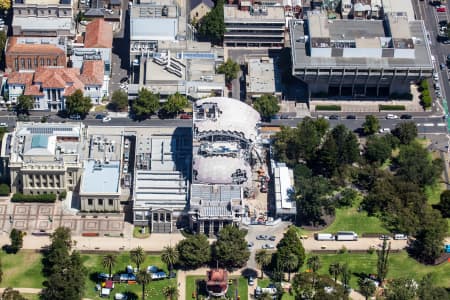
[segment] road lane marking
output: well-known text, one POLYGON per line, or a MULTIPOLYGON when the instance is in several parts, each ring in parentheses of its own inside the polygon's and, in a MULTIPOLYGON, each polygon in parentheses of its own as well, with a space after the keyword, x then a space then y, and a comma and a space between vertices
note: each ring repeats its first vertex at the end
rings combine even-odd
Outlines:
POLYGON ((437 126, 442 127, 442 126, 446 126, 446 123, 438 123, 437 126))
POLYGON ((433 123, 424 123, 423 126, 428 127, 432 127, 436 125, 433 123))

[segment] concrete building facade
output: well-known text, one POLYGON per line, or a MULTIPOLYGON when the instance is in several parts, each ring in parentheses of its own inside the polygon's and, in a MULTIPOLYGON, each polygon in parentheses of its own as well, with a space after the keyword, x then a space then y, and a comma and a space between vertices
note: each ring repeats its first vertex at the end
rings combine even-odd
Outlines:
POLYGON ((308 84, 310 96, 322 98, 330 96, 340 96, 348 98, 382 97, 386 98, 394 94, 404 94, 409 93, 411 83, 431 76, 433 68, 429 46, 423 21, 409 21, 406 16, 390 14, 383 20, 328 20, 327 15, 319 11, 308 12, 307 22, 296 20, 292 21, 290 26, 292 57, 292 71, 293 75, 308 84))
POLYGON ((83 144, 84 125, 80 123, 49 124, 45 123, 18 123, 15 131, 4 135, 2 143, 1 156, 7 163, 11 182, 11 191, 14 193, 18 192, 31 195, 44 194, 52 193, 57 194, 67 190, 75 190, 82 172, 82 163, 80 154, 82 150, 83 144))
POLYGON ((235 5, 224 5, 224 20, 226 29, 224 36, 224 46, 235 47, 275 47, 279 48, 284 46, 285 28, 285 9, 281 6, 268 6, 255 4, 247 7, 235 5))
POLYGON ((54 37, 67 36, 75 36, 75 24, 73 18, 74 14, 73 7, 74 3, 70 0, 14 0, 12 4, 13 8, 13 14, 12 31, 14 36, 50 36, 54 37))

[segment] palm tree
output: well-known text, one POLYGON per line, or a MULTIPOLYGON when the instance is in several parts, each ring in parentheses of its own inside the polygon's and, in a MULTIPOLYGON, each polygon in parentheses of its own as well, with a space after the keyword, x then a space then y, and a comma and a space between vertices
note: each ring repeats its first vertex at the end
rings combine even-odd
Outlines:
POLYGON ((179 295, 179 292, 177 286, 173 285, 171 285, 163 288, 163 293, 166 298, 170 300, 174 300, 178 299, 179 295))
POLYGON ((295 254, 291 253, 290 253, 283 262, 284 267, 288 270, 288 280, 290 283, 291 273, 291 272, 298 268, 298 258, 295 254))
POLYGON ((331 263, 329 267, 329 275, 334 277, 335 284, 337 282, 337 278, 341 272, 341 270, 342 266, 337 262, 333 262, 335 263, 331 263))
POLYGON ((103 267, 109 270, 108 277, 111 277, 112 275, 112 269, 116 263, 116 255, 112 254, 108 254, 104 256, 102 261, 103 267))
POLYGON ((255 255, 255 259, 256 263, 260 266, 261 272, 261 279, 263 279, 263 270, 270 264, 271 260, 271 254, 266 251, 265 249, 260 249, 262 250, 258 250, 255 255))
POLYGON ((165 246, 161 255, 161 260, 168 266, 169 272, 170 274, 171 270, 172 272, 173 266, 178 260, 179 256, 179 254, 176 248, 171 246, 165 246))
POLYGON ((307 261, 308 268, 312 270, 313 274, 313 286, 315 286, 316 280, 316 274, 318 270, 321 266, 320 259, 317 255, 310 257, 307 261))
POLYGON ((138 246, 137 248, 131 250, 130 253, 130 257, 132 261, 136 264, 138 271, 140 267, 140 266, 145 260, 145 253, 142 247, 138 246))
POLYGON ((151 275, 147 272, 144 270, 140 270, 137 275, 136 278, 136 282, 141 285, 142 285, 142 299, 144 300, 145 298, 145 289, 148 284, 152 281, 151 275))

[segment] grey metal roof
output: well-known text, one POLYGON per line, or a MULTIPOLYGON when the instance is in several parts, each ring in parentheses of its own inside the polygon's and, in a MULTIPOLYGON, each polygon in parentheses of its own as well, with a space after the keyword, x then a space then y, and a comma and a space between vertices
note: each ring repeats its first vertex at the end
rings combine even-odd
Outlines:
POLYGON ((131 26, 131 32, 130 36, 131 40, 175 40, 178 32, 178 20, 175 18, 132 18, 130 22, 131 26))

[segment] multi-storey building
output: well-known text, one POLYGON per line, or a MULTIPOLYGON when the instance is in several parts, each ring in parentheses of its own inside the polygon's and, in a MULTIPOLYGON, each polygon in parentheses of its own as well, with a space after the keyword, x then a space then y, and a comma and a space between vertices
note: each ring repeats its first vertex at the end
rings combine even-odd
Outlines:
POLYGON ((4 135, 2 143, 1 154, 2 159, 6 161, 9 170, 11 182, 11 190, 13 193, 18 192, 31 195, 52 193, 57 194, 67 190, 75 190, 82 172, 82 163, 80 155, 84 146, 83 134, 85 129, 83 123, 55 123, 51 124, 43 123, 22 123, 18 122, 15 131, 4 135))
POLYGON ((244 191, 252 189, 252 170, 250 164, 250 158, 253 152, 258 133, 257 128, 260 118, 259 113, 249 106, 241 101, 228 98, 213 97, 199 100, 195 103, 194 110, 192 180, 189 212, 191 228, 198 233, 204 233, 211 236, 219 232, 222 227, 228 225, 239 225, 244 212, 244 191))
POLYGON ((32 97, 34 101, 33 108, 36 110, 46 110, 57 111, 65 109, 65 101, 66 97, 71 95, 77 90, 81 90, 85 96, 89 96, 94 104, 99 104, 103 98, 102 88, 104 81, 104 66, 101 60, 84 61, 81 71, 77 68, 48 67, 39 69, 35 72, 31 71, 13 72, 9 75, 7 83, 8 84, 9 100, 12 103, 16 103, 19 96, 23 94, 32 97))
POLYGON ((54 66, 66 67, 66 37, 53 38, 51 37, 42 38, 30 37, 10 37, 7 42, 5 53, 6 68, 7 72, 27 70, 35 70, 41 67, 54 66))
POLYGON ((241 1, 239 5, 224 5, 224 19, 226 30, 224 36, 224 46, 239 47, 283 47, 285 34, 285 11, 283 6, 269 6, 257 4, 252 4, 248 1, 241 1))
POLYGON ((423 21, 415 20, 410 22, 405 15, 390 14, 383 20, 329 20, 324 12, 318 11, 313 11, 308 13, 307 21, 299 20, 292 21, 290 25, 290 34, 292 57, 292 69, 293 75, 308 84, 309 91, 312 97, 341 96, 348 98, 371 97, 388 97, 393 94, 400 94, 409 93, 411 83, 431 76, 433 68, 429 46, 423 21))
POLYGON ((66 36, 75 36, 75 24, 73 18, 74 13, 73 8, 73 4, 71 0, 13 0, 13 14, 12 31, 14 36, 51 36, 55 37, 66 36))

